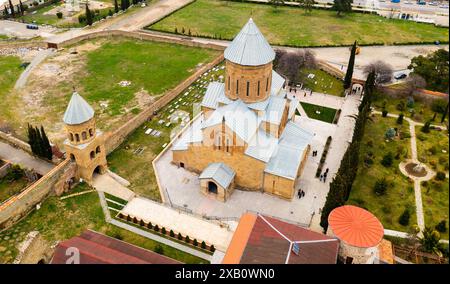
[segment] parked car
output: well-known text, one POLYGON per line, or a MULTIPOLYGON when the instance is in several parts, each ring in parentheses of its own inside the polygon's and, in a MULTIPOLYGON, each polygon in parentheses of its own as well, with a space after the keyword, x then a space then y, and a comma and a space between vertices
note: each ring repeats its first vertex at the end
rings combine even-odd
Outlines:
POLYGON ((391 0, 391 3, 400 3, 400 0, 391 0))
POLYGON ((400 73, 396 75, 393 77, 397 80, 405 79, 407 76, 408 75, 404 73, 400 73))
POLYGON ((36 30, 40 28, 37 26, 38 25, 33 24, 27 24, 26 27, 28 29, 35 29, 36 30))
POLYGON ((406 1, 403 3, 409 5, 414 4, 412 2, 406 1))
POLYGON ((418 0, 417 3, 419 5, 426 5, 426 2, 423 0, 418 0))

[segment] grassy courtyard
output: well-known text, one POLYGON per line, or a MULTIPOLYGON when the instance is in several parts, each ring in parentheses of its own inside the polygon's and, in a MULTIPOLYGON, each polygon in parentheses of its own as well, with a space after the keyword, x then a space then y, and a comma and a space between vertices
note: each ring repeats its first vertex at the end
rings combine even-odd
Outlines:
POLYGON ((0 110, 0 117, 3 111, 11 112, 12 116, 8 119, 15 129, 23 128, 19 135, 25 136, 23 125, 27 122, 38 124, 43 124, 51 138, 58 143, 64 139, 63 125, 61 119, 72 94, 73 87, 92 105, 96 112, 98 126, 104 131, 113 129, 124 123, 145 107, 150 104, 166 91, 175 87, 204 64, 213 60, 219 53, 218 51, 172 44, 124 39, 100 39, 91 41, 86 41, 70 47, 49 58, 38 66, 30 77, 25 88, 19 92, 10 95, 7 102, 9 110, 0 110), (76 50, 78 54, 71 54, 70 50, 76 50))
POLYGON ((27 187, 28 183, 28 181, 24 177, 14 181, 8 181, 4 178, 0 178, 0 204, 12 196, 19 193, 27 187))
POLYGON ((380 116, 371 116, 372 121, 367 122, 363 139, 361 143, 359 166, 358 172, 352 188, 348 203, 362 207, 367 209, 379 218, 385 228, 402 231, 407 231, 408 227, 416 224, 415 203, 414 190, 412 181, 401 173, 398 167, 400 162, 410 157, 410 148, 409 129, 406 124, 402 125, 396 124, 396 120, 392 118, 384 118, 380 116), (385 178, 388 185, 387 192, 383 195, 375 194, 374 189, 375 183, 379 180, 385 178), (401 137, 395 137, 392 141, 386 142, 385 133, 388 128, 398 128, 401 137), (409 226, 403 226, 399 222, 399 218, 407 207, 409 209, 410 215, 409 226), (391 166, 386 167, 381 164, 383 157, 390 151, 395 157, 391 166))
POLYGON ((224 39, 232 39, 247 21, 252 17, 270 43, 278 45, 304 46, 349 45, 356 40, 361 44, 369 44, 380 43, 389 44, 398 43, 431 42, 437 40, 444 42, 448 41, 448 28, 439 28, 429 24, 424 24, 401 20, 387 19, 380 16, 357 13, 351 13, 341 17, 337 16, 335 11, 314 9, 309 15, 303 9, 291 7, 280 7, 276 9, 268 5, 241 3, 213 0, 198 0, 191 4, 148 28, 155 30, 170 32, 174 32, 175 28, 180 32, 184 29, 186 34, 190 31, 192 35, 220 37, 224 39))
POLYGON ((449 138, 448 131, 442 130, 440 131, 431 129, 429 133, 424 133, 420 131, 421 127, 416 126, 417 148, 419 161, 425 163, 429 166, 435 171, 439 171, 447 173, 449 172, 449 158, 448 154, 449 148, 449 138))
POLYGON ((9 106, 8 101, 6 98, 9 92, 13 89, 15 82, 20 75, 20 73, 24 70, 20 68, 21 61, 19 57, 11 56, 0 56, 0 109, 0 124, 12 116, 11 110, 9 106))
MULTIPOLYGON (((57 197, 51 197, 44 202, 38 211, 34 211, 23 220, 11 228, 0 233, 0 263, 11 263, 17 255, 18 252, 16 246, 25 239, 26 235, 32 231, 39 231, 44 239, 49 245, 53 245, 58 241, 64 240, 78 235, 87 229, 92 229, 108 235, 150 250, 154 250, 157 245, 162 247, 166 256, 173 258, 186 263, 206 263, 203 260, 159 243, 106 223, 104 217, 102 209, 99 202, 99 198, 96 192, 93 192, 61 200, 57 197)), ((71 191, 70 194, 91 189, 84 184, 79 186, 71 191)))
POLYGON ((176 133, 182 129, 181 120, 174 121, 175 113, 182 113, 189 114, 189 119, 193 119, 195 105, 201 102, 205 92, 208 83, 212 80, 217 80, 224 74, 223 64, 216 68, 216 69, 201 77, 164 108, 150 121, 145 123, 135 130, 124 142, 121 146, 108 156, 108 162, 110 169, 129 181, 131 184, 129 188, 139 194, 154 200, 160 200, 160 194, 156 183, 154 171, 151 163, 154 159, 163 149, 166 144, 170 142, 170 137, 172 132, 176 133), (160 137, 144 134, 147 129, 157 130, 161 132, 160 137), (141 153, 134 152, 139 149, 144 149, 141 153), (166 126, 169 122, 170 126, 166 126))
POLYGON ((326 72, 322 70, 318 69, 302 69, 299 74, 300 80, 303 84, 303 88, 305 88, 313 91, 330 95, 339 96, 344 96, 343 81, 338 79, 326 72), (312 79, 307 77, 311 74, 315 76, 312 79))
POLYGON ((307 103, 303 102, 300 102, 301 105, 308 117, 313 119, 320 120, 325 122, 332 123, 336 114, 337 109, 334 109, 322 106, 307 103))
POLYGON ((442 240, 443 239, 449 240, 449 184, 448 179, 442 181, 438 181, 436 179, 426 182, 422 182, 421 188, 422 190, 423 208, 425 220, 425 225, 434 228, 437 224, 443 220, 446 220, 446 232, 440 232, 442 240))

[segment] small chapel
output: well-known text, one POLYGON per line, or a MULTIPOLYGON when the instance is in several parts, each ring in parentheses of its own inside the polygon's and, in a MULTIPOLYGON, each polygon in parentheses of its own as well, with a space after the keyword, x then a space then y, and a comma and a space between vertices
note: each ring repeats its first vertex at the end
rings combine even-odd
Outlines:
POLYGON ((295 123, 295 114, 299 101, 294 96, 289 96, 284 90, 285 79, 273 70, 273 62, 276 54, 251 18, 224 51, 225 65, 225 83, 211 82, 208 86, 201 105, 201 114, 172 146, 173 164, 199 174, 201 191, 206 195, 214 195, 218 201, 227 201, 235 188, 243 190, 260 191, 287 199, 292 199, 295 192, 295 185, 303 170, 310 150, 310 144, 314 135, 295 123))

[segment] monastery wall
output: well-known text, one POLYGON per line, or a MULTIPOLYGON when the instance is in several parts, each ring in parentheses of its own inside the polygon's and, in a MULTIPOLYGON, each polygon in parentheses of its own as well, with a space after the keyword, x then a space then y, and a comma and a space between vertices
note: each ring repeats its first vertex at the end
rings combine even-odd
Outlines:
POLYGON ((0 140, 3 140, 12 146, 20 149, 32 154, 31 146, 27 143, 15 137, 10 134, 0 131, 0 140))
POLYGON ((0 230, 8 228, 25 216, 49 195, 55 194, 59 195, 68 189, 68 181, 74 177, 76 173, 76 165, 70 162, 70 160, 66 159, 37 181, 19 194, 12 197, 1 204, 0 205, 0 230))

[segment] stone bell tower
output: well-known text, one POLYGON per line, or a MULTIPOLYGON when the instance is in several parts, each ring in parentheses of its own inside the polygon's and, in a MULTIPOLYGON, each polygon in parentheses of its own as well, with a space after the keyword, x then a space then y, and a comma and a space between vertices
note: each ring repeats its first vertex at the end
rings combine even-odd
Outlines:
POLYGON ((66 126, 67 138, 64 143, 66 154, 72 160, 76 162, 78 169, 78 176, 91 184, 94 172, 102 174, 106 171, 107 167, 105 143, 103 134, 100 130, 96 129, 96 125, 93 108, 75 91, 74 91, 64 116, 63 120, 66 126))

